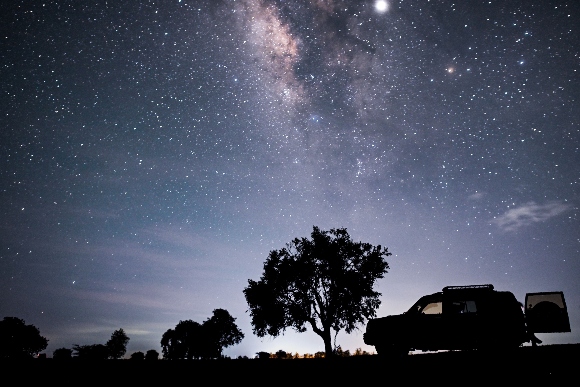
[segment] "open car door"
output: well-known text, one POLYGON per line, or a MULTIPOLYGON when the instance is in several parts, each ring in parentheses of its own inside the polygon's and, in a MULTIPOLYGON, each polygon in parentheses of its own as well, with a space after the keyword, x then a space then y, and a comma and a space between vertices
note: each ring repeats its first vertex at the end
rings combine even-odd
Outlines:
POLYGON ((563 292, 544 292, 540 293, 526 293, 525 308, 526 323, 528 328, 528 332, 535 333, 571 332, 568 314, 563 292))

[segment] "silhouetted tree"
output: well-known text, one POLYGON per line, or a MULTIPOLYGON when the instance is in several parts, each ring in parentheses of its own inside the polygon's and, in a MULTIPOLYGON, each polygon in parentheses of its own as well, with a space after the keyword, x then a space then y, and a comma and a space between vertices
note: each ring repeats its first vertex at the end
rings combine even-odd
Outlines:
POLYGON ((383 277, 389 267, 384 258, 392 254, 379 245, 375 247, 368 243, 354 242, 344 228, 321 231, 318 227, 314 227, 310 238, 296 238, 282 249, 271 251, 264 265, 264 271, 259 281, 248 280, 249 284, 243 291, 250 309, 254 333, 260 337, 267 335, 276 337, 290 327, 299 332, 307 331, 307 324, 324 340, 326 356, 332 356, 332 330, 337 335, 342 328, 349 334, 367 319, 376 315, 376 310, 380 304, 379 293, 373 290, 376 280, 383 277))
POLYGON ((158 360, 159 356, 159 354, 156 350, 150 349, 152 350, 148 350, 145 355, 145 360, 158 360))
POLYGON ((129 337, 127 336, 122 328, 120 328, 112 333, 111 338, 107 341, 106 345, 109 353, 109 357, 113 359, 120 359, 125 355, 127 343, 130 341, 129 337))
POLYGON ((72 346, 75 352, 75 356, 81 360, 89 360, 93 361, 98 360, 104 360, 108 359, 109 355, 109 351, 106 345, 101 344, 85 345, 78 345, 76 344, 72 346))
POLYGON ((288 357, 288 353, 286 351, 282 350, 278 350, 275 355, 277 359, 286 359, 288 357))
POLYGON ((139 351, 132 353, 130 357, 130 360, 136 360, 141 361, 145 359, 145 355, 143 352, 139 351))
POLYGON ((235 323, 236 319, 231 316, 227 310, 223 309, 215 309, 211 318, 207 319, 203 324, 203 332, 208 341, 205 346, 204 357, 211 357, 209 358, 221 357, 224 348, 240 343, 244 337, 244 335, 235 323))
POLYGON ((225 309, 215 309, 212 316, 201 324, 191 320, 180 321, 174 329, 170 329, 165 332, 162 337, 161 342, 163 357, 167 359, 220 358, 222 354, 223 348, 239 343, 243 339, 244 335, 235 324, 235 319, 225 309))
POLYGON ((270 358, 270 354, 269 352, 261 351, 256 353, 258 359, 268 359, 270 358))
POLYGON ((56 349, 53 353, 53 359, 58 360, 68 360, 72 359, 72 349, 64 348, 58 348, 60 349, 56 349))
POLYGON ((180 359, 187 359, 200 358, 202 355, 205 338, 202 333, 202 328, 200 324, 191 320, 185 320, 178 323, 174 329, 169 329, 163 334, 161 342, 163 357, 171 360, 180 359))
POLYGON ((33 325, 26 325, 24 320, 14 317, 4 317, 0 324, 0 359, 31 358, 39 352, 47 348, 48 341, 45 337, 41 336, 39 330, 33 325))
POLYGON ((169 328, 162 336, 161 340, 162 352, 164 358, 171 360, 179 359, 180 352, 177 347, 182 345, 181 344, 176 335, 175 330, 169 328))

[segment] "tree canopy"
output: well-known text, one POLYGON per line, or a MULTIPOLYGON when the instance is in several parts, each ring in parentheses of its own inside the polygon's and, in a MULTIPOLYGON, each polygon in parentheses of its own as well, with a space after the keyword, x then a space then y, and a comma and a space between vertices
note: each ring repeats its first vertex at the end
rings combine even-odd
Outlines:
POLYGON ((223 349, 232 345, 239 344, 244 337, 244 335, 235 323, 236 319, 231 316, 227 310, 221 309, 215 309, 212 316, 204 321, 202 328, 209 341, 208 352, 211 357, 221 357, 223 349))
POLYGON ((112 333, 111 338, 107 341, 106 345, 108 350, 108 356, 113 359, 120 359, 125 355, 126 351, 126 346, 130 339, 126 334, 122 328, 120 328, 112 333))
POLYGON ((168 329, 163 335, 161 340, 162 352, 165 359, 175 360, 176 359, 190 359, 202 357, 204 343, 203 342, 204 338, 202 333, 200 324, 191 320, 183 320, 178 323, 174 329, 168 329))
POLYGON ((182 359, 217 358, 221 357, 223 349, 229 346, 240 343, 244 335, 235 323, 235 318, 232 317, 227 310, 221 309, 214 309, 212 317, 204 320, 203 325, 191 320, 180 321, 174 329, 169 329, 163 334, 161 342, 162 350, 164 358, 169 359, 182 359))
POLYGON ((0 324, 0 359, 15 358, 30 358, 47 348, 48 340, 44 337, 40 335, 40 331, 33 325, 26 325, 24 320, 14 317, 4 317, 0 324))
POLYGON ((260 337, 267 335, 276 337, 284 332, 286 328, 292 328, 299 332, 307 331, 307 325, 324 340, 326 356, 332 356, 332 330, 335 336, 343 329, 349 334, 367 319, 375 316, 380 302, 379 298, 381 294, 373 289, 376 281, 383 277, 389 267, 384 258, 391 255, 386 248, 352 240, 345 228, 322 231, 315 225, 310 238, 295 238, 282 249, 271 251, 264 264, 263 273, 259 281, 249 280, 244 292, 250 310, 254 334, 260 337))

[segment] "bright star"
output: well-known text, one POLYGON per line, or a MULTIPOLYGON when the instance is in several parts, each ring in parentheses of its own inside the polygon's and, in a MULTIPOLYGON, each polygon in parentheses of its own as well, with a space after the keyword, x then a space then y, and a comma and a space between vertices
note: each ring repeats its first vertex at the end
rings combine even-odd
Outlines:
POLYGON ((389 6, 388 2, 385 0, 377 0, 375 4, 375 8, 378 12, 383 13, 387 11, 389 6))

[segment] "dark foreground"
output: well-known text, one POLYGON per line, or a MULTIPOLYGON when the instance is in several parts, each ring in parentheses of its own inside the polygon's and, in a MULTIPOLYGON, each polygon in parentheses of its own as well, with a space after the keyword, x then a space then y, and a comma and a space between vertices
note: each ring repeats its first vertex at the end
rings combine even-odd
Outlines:
POLYGON ((567 380, 576 386, 580 355, 580 344, 522 347, 511 352, 493 353, 484 353, 476 351, 434 353, 410 355, 402 359, 386 359, 376 356, 362 356, 334 359, 256 360, 170 361, 133 361, 127 360, 96 362, 66 361, 55 361, 51 359, 38 359, 19 364, 1 363, 4 375, 17 376, 15 381, 27 385, 31 382, 48 382, 82 384, 102 384, 113 385, 141 383, 161 383, 165 385, 202 384, 267 384, 271 385, 297 383, 304 385, 335 383, 342 385, 351 383, 394 384, 441 383, 467 386, 472 384, 491 383, 502 385, 506 384, 528 382, 532 383, 549 382, 554 386, 567 380))

